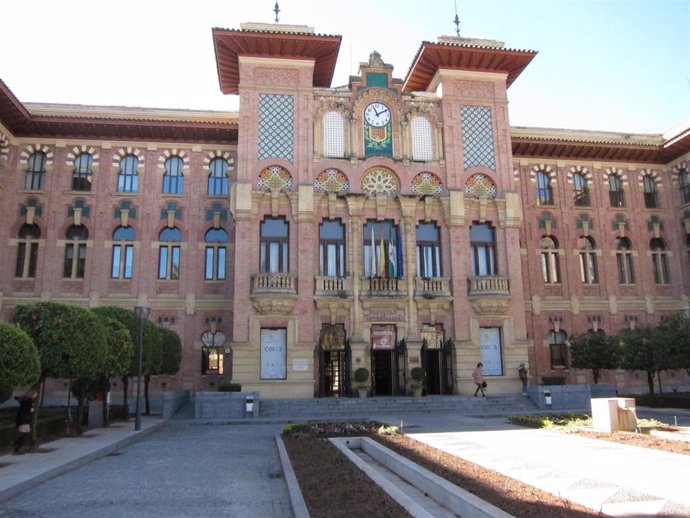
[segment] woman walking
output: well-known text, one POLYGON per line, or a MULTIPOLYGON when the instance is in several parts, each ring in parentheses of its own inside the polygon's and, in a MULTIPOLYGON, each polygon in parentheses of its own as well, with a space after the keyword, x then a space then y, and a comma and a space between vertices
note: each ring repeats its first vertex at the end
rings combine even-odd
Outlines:
POLYGON ((477 397, 478 394, 481 390, 482 397, 486 397, 485 393, 486 383, 483 377, 482 369, 483 365, 480 361, 472 372, 472 377, 474 382, 477 387, 473 396, 477 397))

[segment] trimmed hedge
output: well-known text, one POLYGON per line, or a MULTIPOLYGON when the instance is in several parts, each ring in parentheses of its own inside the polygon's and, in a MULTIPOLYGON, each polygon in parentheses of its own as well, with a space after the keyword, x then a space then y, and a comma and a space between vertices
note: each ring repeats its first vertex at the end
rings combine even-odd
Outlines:
POLYGON ((669 408, 690 409, 690 393, 669 393, 667 394, 661 394, 649 395, 649 394, 629 396, 635 399, 636 405, 654 408, 669 408))
POLYGON ((532 428, 544 428, 552 426, 565 426, 573 422, 581 421, 591 419, 588 414, 568 412, 570 413, 554 414, 532 415, 526 415, 510 416, 508 419, 510 423, 520 426, 532 428))

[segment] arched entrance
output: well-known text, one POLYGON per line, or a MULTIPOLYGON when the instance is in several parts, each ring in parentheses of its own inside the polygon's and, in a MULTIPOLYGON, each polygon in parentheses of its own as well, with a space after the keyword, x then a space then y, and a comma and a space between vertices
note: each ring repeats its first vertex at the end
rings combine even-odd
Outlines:
POLYGON ((421 357, 422 367, 426 370, 425 389, 427 394, 453 394, 453 377, 452 368, 453 364, 452 355, 453 344, 451 340, 445 340, 445 336, 442 324, 422 326, 422 342, 421 357))
POLYGON ((371 326, 371 361, 372 383, 372 395, 377 396, 404 395, 406 383, 405 377, 406 357, 406 345, 404 340, 396 342, 396 326, 391 324, 379 324, 371 326))
POLYGON ((319 384, 318 397, 336 397, 348 395, 350 390, 351 355, 349 341, 345 339, 345 332, 342 325, 324 325, 321 331, 317 351, 319 359, 318 363, 319 369, 319 384))

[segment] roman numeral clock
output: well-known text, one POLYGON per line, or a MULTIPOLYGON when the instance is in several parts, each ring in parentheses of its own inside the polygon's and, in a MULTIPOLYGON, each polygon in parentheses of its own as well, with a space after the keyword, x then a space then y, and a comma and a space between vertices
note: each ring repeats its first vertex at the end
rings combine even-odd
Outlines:
POLYGON ((387 156, 392 157, 392 146, 391 113, 390 108, 380 102, 372 102, 365 107, 364 112, 364 149, 366 157, 373 156, 387 156))

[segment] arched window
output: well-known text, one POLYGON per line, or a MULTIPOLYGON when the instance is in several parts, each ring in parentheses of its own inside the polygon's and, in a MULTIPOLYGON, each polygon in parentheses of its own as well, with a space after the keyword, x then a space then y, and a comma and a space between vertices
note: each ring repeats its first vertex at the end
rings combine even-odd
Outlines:
POLYGON ((134 242, 136 238, 136 232, 132 227, 126 226, 119 226, 113 233, 112 257, 111 266, 111 279, 131 279, 133 270, 134 242))
POLYGON ((573 173, 574 199, 574 206, 590 206, 591 204, 589 187, 588 186, 586 177, 580 173, 573 173))
POLYGON ((289 226, 283 217, 277 218, 267 217, 262 221, 260 229, 260 273, 289 273, 289 226))
POLYGON ((427 278, 434 277, 442 277, 440 239, 440 231, 438 226, 434 223, 419 223, 416 228, 416 249, 417 277, 427 278))
POLYGON ((551 368, 568 368, 568 362, 567 346, 566 342, 567 336, 565 332, 551 330, 548 338, 551 360, 551 368))
POLYGON ((496 260, 495 255, 495 233, 493 228, 488 223, 478 223, 474 222, 470 228, 470 239, 472 263, 472 272, 473 276, 493 276, 497 274, 496 260))
POLYGON ((558 249, 558 242, 553 236, 543 236, 541 240, 541 262, 543 281, 548 284, 560 283, 560 273, 558 249))
POLYGON ((653 177, 646 173, 643 177, 644 199, 646 208, 657 208, 658 206, 656 183, 653 177))
POLYGON ((616 254, 620 284, 634 284, 635 282, 633 266, 633 259, 632 248, 630 240, 625 237, 617 238, 616 254))
POLYGON ((345 154, 344 120, 341 113, 333 110, 325 113, 322 120, 323 132, 323 157, 343 158, 345 154))
POLYGON ((169 228, 169 227, 162 230, 159 234, 159 252, 158 275, 158 279, 171 280, 179 280, 180 270, 180 243, 182 240, 182 233, 177 227, 169 228))
POLYGON ((75 159, 73 163, 74 167, 72 178, 72 191, 91 191, 91 181, 93 158, 91 154, 87 153, 80 153, 75 159))
POLYGON ((217 157, 210 161, 209 167, 210 171, 208 178, 208 196, 226 196, 228 193, 228 170, 229 168, 227 160, 221 157, 217 157))
POLYGON ((536 182, 537 186, 536 190, 537 202, 538 205, 553 205, 553 195, 552 188, 550 184, 550 179, 548 175, 545 171, 537 171, 535 177, 536 175, 536 182))
POLYGON ((121 159, 120 164, 120 171, 118 177, 118 192, 127 193, 134 193, 138 191, 138 174, 137 169, 139 160, 134 154, 128 154, 121 159))
POLYGON ((204 280, 224 280, 226 277, 226 245, 228 241, 228 235, 226 231, 220 228, 212 228, 205 233, 205 257, 204 280))
POLYGON ((346 258, 345 251, 345 227, 340 220, 324 220, 319 227, 319 253, 320 275, 331 277, 345 277, 346 273, 345 262, 346 258))
POLYGON ((67 229, 65 237, 66 240, 63 273, 63 278, 78 279, 84 279, 85 265, 87 247, 85 242, 88 238, 88 231, 86 227, 82 225, 72 225, 67 229))
POLYGON ((614 173, 614 174, 609 175, 609 193, 610 203, 611 207, 618 207, 622 208, 626 206, 625 201, 625 195, 621 178, 618 174, 614 173))
POLYGON ((581 236, 578 240, 578 250, 581 282, 585 284, 593 284, 598 283, 597 261, 596 246, 594 239, 588 236, 581 236))
POLYGON ((422 161, 429 162, 433 160, 433 135, 432 126, 429 120, 425 117, 420 116, 416 116, 412 118, 410 126, 411 136, 412 158, 415 161, 422 161))
POLYGON ((28 159, 28 167, 25 178, 25 190, 41 190, 43 187, 45 172, 45 167, 47 160, 46 154, 40 151, 36 151, 31 154, 28 159))
POLYGON ((650 242, 651 255, 653 264, 654 277, 657 284, 669 284, 669 279, 667 261, 667 253, 665 245, 662 239, 658 238, 653 238, 650 242))
POLYGON ((689 203, 690 201, 690 179, 688 171, 685 167, 679 170, 678 175, 679 190, 682 204, 689 203))
POLYGON ((18 278, 35 278, 36 271, 38 250, 41 233, 40 228, 34 224, 23 224, 18 233, 17 258, 16 262, 15 275, 18 278))
POLYGON ((164 165, 165 171, 163 179, 163 193, 168 194, 183 194, 183 171, 184 163, 183 159, 178 156, 172 156, 166 160, 164 165))

